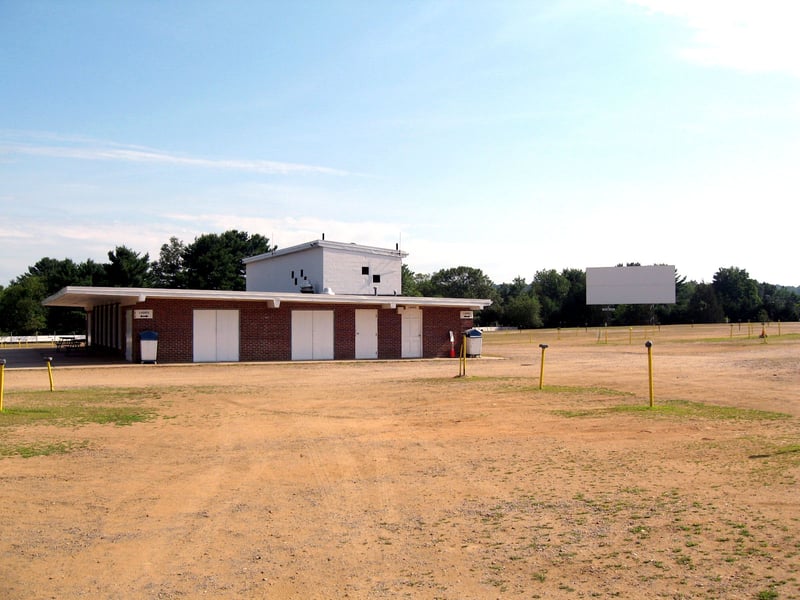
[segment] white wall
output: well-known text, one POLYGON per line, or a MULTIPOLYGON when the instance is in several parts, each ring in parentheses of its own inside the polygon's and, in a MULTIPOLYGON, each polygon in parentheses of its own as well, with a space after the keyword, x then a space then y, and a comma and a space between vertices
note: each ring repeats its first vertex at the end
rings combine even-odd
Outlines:
POLYGON ((349 294, 372 295, 377 287, 377 295, 384 295, 401 294, 402 276, 401 277, 402 259, 398 256, 389 256, 364 252, 359 253, 330 248, 326 248, 324 258, 324 287, 330 288, 337 294, 349 294), (380 276, 380 282, 373 282, 375 276, 380 276), (369 273, 363 274, 364 267, 369 273))
POLYGON ((318 247, 313 247, 296 252, 267 258, 263 260, 246 264, 246 291, 289 292, 300 293, 304 285, 311 284, 314 288, 314 293, 321 293, 323 289, 323 271, 322 249, 318 247))
POLYGON ((312 284, 315 293, 322 293, 326 287, 338 294, 373 295, 376 291, 380 295, 401 295, 402 279, 402 256, 357 246, 342 248, 318 245, 283 254, 267 255, 261 260, 246 263, 246 291, 285 292, 301 292, 303 285, 312 284), (379 282, 373 281, 376 276, 380 278, 379 282))

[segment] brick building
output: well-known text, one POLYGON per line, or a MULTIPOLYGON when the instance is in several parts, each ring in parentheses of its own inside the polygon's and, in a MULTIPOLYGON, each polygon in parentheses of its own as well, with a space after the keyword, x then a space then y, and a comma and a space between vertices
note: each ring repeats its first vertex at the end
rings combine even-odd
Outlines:
POLYGON ((473 326, 473 311, 487 307, 491 300, 479 299, 412 297, 399 296, 402 252, 320 240, 246 260, 248 291, 186 290, 69 286, 43 301, 46 306, 82 307, 87 313, 87 342, 90 346, 116 352, 135 363, 142 359, 140 339, 143 332, 158 333, 158 362, 208 362, 383 359, 449 356, 453 347, 458 351, 462 332, 473 326), (257 290, 252 287, 269 287, 273 290, 257 290))

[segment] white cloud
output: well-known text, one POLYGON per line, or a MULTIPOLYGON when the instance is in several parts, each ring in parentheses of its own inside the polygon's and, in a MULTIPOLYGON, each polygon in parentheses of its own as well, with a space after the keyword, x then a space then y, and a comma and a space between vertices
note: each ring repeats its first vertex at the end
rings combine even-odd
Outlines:
POLYGON ((306 217, 293 218, 289 216, 274 218, 217 213, 195 214, 168 214, 163 218, 184 224, 184 229, 198 232, 183 242, 190 243, 198 234, 219 232, 234 229, 251 233, 259 233, 270 238, 270 242, 283 248, 321 238, 323 234, 327 240, 381 247, 391 247, 401 242, 403 225, 393 222, 369 221, 344 221, 306 217))
POLYGON ((0 153, 12 155, 22 155, 92 161, 112 161, 161 164, 182 167, 240 171, 279 175, 300 174, 347 175, 345 171, 329 167, 268 160, 212 159, 177 155, 155 149, 91 140, 82 137, 48 136, 35 133, 28 136, 33 141, 25 142, 13 141, 22 134, 2 133, 0 140, 0 153))
POLYGON ((768 71, 782 72, 800 77, 800 39, 796 34, 796 26, 800 18, 800 4, 793 0, 764 0, 757 2, 745 0, 628 0, 652 11, 684 20, 694 32, 693 44, 680 51, 681 56, 690 61, 709 66, 718 66, 751 72, 768 71))

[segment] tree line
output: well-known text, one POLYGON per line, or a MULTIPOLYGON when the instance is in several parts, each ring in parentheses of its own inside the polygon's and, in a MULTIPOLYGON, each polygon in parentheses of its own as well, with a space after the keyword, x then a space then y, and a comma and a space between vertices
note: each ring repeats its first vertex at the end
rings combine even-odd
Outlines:
MULTIPOLYGON (((462 266, 443 269, 431 274, 416 273, 402 265, 402 294, 408 296, 483 298, 491 299, 493 304, 476 315, 477 324, 508 326, 522 328, 616 325, 735 322, 800 321, 800 289, 757 282, 745 270, 735 267, 719 268, 711 283, 690 281, 676 273, 676 304, 655 306, 619 305, 609 311, 597 306, 586 306, 586 275, 584 269, 539 270, 530 283, 520 276, 509 283, 496 284, 478 268, 462 266)), ((156 260, 125 246, 119 246, 108 252, 108 262, 100 263, 90 260, 80 263, 67 259, 43 258, 0 290, 0 334, 81 333, 86 328, 83 310, 42 306, 42 300, 67 286, 142 287, 189 289, 246 290, 244 258, 276 250, 267 237, 231 229, 222 234, 203 234, 187 244, 175 237, 163 244, 156 260)))
POLYGON ((85 316, 82 310, 42 306, 42 300, 68 286, 145 287, 194 289, 245 290, 245 275, 244 258, 275 250, 265 236, 234 230, 230 230, 220 234, 203 234, 188 245, 174 236, 161 247, 158 259, 151 262, 149 254, 142 254, 122 245, 108 252, 108 262, 99 263, 90 259, 80 263, 67 259, 43 258, 4 288, 0 287, 0 334, 28 335, 38 333, 82 333, 85 329, 85 316))
MULTIPOLYGON (((530 283, 520 276, 509 283, 496 284, 479 269, 463 266, 441 270, 430 275, 415 273, 403 266, 403 295, 486 298, 491 299, 493 304, 478 314, 479 324, 532 328, 578 327, 609 324, 618 325, 741 322, 800 321, 800 289, 758 282, 750 277, 746 270, 735 267, 720 268, 715 274, 711 283, 688 281, 686 277, 675 274, 676 304, 650 305, 619 305, 612 307, 586 305, 586 274, 584 269, 568 268, 561 271, 550 269, 537 271, 530 283)), ((624 266, 640 266, 637 262, 624 266)))

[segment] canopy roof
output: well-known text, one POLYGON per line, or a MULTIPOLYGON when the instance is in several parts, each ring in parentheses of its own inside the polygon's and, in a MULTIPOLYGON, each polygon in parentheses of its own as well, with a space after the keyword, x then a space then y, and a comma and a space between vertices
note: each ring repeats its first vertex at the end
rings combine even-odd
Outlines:
POLYGON ((395 308, 401 306, 462 308, 468 310, 480 310, 490 305, 492 301, 488 299, 419 297, 409 296, 341 295, 239 291, 170 289, 158 288, 132 288, 77 286, 67 286, 44 300, 42 305, 50 307, 77 307, 90 310, 97 306, 112 304, 131 305, 144 302, 148 299, 240 301, 253 302, 266 302, 275 307, 279 307, 282 302, 309 304, 355 304, 383 308, 395 308))

